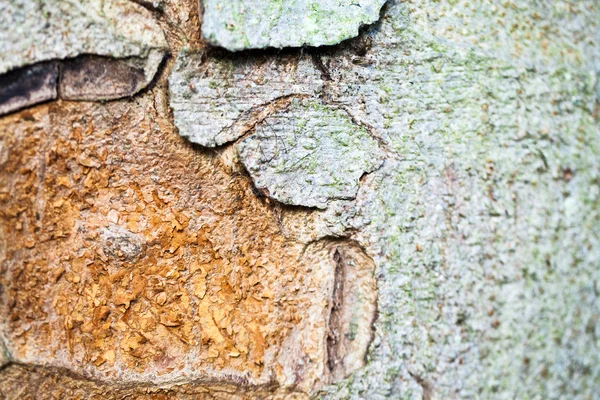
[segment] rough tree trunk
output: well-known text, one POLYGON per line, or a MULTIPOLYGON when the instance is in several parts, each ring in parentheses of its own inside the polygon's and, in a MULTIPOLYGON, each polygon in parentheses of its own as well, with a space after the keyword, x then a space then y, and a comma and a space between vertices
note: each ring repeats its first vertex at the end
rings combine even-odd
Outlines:
POLYGON ((206 1, 199 7, 195 1, 65 0, 6 0, 0 7, 0 222, 0 397, 5 398, 164 398, 489 399, 600 399, 600 5, 597 0, 425 0, 355 1, 361 10, 334 6, 343 2, 277 1, 206 1))

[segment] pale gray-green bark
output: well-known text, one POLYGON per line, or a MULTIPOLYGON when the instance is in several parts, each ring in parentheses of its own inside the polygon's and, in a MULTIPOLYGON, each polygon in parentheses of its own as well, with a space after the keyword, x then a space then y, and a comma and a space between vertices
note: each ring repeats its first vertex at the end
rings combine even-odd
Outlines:
POLYGON ((360 27, 374 22, 378 19, 380 10, 386 0, 233 0, 206 0, 202 2, 204 10, 204 20, 202 28, 203 37, 212 44, 234 51, 238 50, 274 47, 274 48, 333 45, 357 35, 360 27))
POLYGON ((428 1, 391 4, 381 27, 372 32, 375 44, 368 54, 371 67, 354 67, 335 56, 330 63, 341 91, 340 100, 375 129, 394 152, 382 169, 371 176, 360 191, 357 214, 366 221, 357 237, 372 252, 379 268, 379 318, 367 368, 328 391, 327 398, 419 398, 425 391, 438 399, 459 398, 598 398, 600 394, 600 212, 599 35, 600 8, 597 1, 546 1, 476 2, 428 1), (349 97, 345 97, 354 83, 359 88, 349 97), (356 106, 350 99, 364 99, 356 106))
MULTIPOLYGON (((355 201, 333 201, 306 233, 310 238, 349 233, 376 259, 379 294, 376 333, 364 369, 325 391, 324 398, 530 398, 598 398, 600 391, 600 212, 599 35, 600 8, 597 1, 555 1, 459 2, 449 1, 389 2, 382 21, 366 33, 366 50, 350 45, 319 53, 313 71, 321 70, 327 83, 315 89, 326 104, 344 111, 380 141, 384 166, 366 177, 355 201)), ((269 92, 273 81, 280 82, 281 72, 274 72, 251 85, 264 104, 272 100, 269 92)), ((228 79, 216 81, 234 100, 245 75, 230 74, 228 79)), ((282 57, 273 71, 301 71, 296 64, 282 57)), ((277 114, 278 125, 297 123, 297 112, 277 114)), ((210 77, 188 73, 196 87, 210 86, 210 77)), ((208 59, 205 69, 223 68, 222 59, 208 59)), ((238 123, 244 120, 248 107, 230 118, 238 123)), ((258 120, 258 130, 277 132, 274 128, 258 120)), ((242 64, 233 59, 224 70, 237 70, 242 64)), ((323 135, 334 134, 322 115, 323 135)), ((245 68, 265 71, 262 60, 245 68)), ((309 182, 303 194, 319 193, 309 182)), ((172 98, 179 99, 178 89, 172 86, 172 98)))

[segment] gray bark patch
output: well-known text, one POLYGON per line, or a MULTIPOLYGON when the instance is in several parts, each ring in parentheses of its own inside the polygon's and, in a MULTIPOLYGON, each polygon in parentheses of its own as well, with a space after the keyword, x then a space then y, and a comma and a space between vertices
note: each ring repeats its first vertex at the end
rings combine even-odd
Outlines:
POLYGON ((0 4, 0 70, 1 74, 13 69, 49 60, 73 58, 85 54, 93 54, 116 58, 139 57, 147 57, 152 49, 167 50, 167 44, 163 33, 149 11, 143 7, 128 0, 8 0, 0 4))
POLYGON ((268 117, 256 127, 255 132, 240 142, 237 148, 242 162, 248 171, 258 189, 265 192, 270 197, 286 204, 325 209, 332 199, 353 199, 358 191, 360 178, 363 174, 371 172, 381 165, 382 161, 381 153, 376 140, 371 137, 365 128, 357 125, 342 111, 315 101, 293 99, 288 109, 280 111, 268 117))
POLYGON ((332 45, 358 35, 360 26, 378 21, 380 11, 386 0, 212 0, 203 0, 204 14, 202 30, 203 37, 212 44, 233 51, 271 47, 275 48, 332 45))
POLYGON ((145 248, 145 244, 139 236, 119 225, 111 224, 109 226, 101 229, 100 232, 100 237, 102 246, 102 250, 105 256, 127 262, 133 262, 142 254, 145 248))
POLYGON ((179 54, 173 71, 169 79, 170 105, 173 111, 175 124, 180 134, 195 143, 209 147, 217 146, 236 140, 242 136, 253 126, 259 122, 294 96, 313 96, 321 90, 323 84, 319 73, 308 56, 297 59, 298 55, 286 55, 274 57, 266 57, 262 55, 248 55, 242 59, 225 57, 221 58, 207 56, 201 53, 188 53, 184 51, 179 54))

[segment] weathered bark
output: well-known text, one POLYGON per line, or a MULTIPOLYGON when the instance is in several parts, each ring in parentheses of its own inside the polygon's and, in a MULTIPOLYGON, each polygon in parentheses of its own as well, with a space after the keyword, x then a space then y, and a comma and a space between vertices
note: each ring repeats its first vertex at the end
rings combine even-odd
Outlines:
MULTIPOLYGON (((596 0, 457 2, 452 0, 388 1, 379 20, 355 38, 331 47, 230 52, 211 48, 199 38, 242 2, 232 0, 227 8, 210 8, 204 30, 195 0, 183 2, 142 2, 135 10, 163 30, 172 56, 157 73, 155 84, 133 98, 101 103, 106 99, 135 94, 152 79, 138 67, 154 49, 164 52, 168 45, 144 35, 141 54, 129 54, 114 46, 90 59, 67 51, 0 70, 0 101, 7 97, 16 103, 1 113, 59 98, 0 118, 0 340, 0 394, 7 398, 305 398, 352 399, 405 398, 600 398, 600 6, 596 0), (74 81, 72 98, 60 86, 74 81), (36 77, 32 80, 8 79, 9 74, 36 77), (109 74, 98 78, 98 71, 110 63, 109 74)), ((285 46, 275 35, 225 46, 216 29, 209 41, 233 49, 285 46)), ((310 43, 299 28, 299 44, 310 43)), ((268 17, 286 24, 286 16, 268 17)), ((128 31, 128 45, 137 33, 128 31)))

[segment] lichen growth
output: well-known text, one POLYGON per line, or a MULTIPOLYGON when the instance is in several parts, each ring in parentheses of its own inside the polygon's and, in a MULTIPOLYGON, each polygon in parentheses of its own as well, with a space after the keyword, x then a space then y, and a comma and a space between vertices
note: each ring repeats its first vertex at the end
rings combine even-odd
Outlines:
POLYGON ((308 0, 207 0, 203 2, 204 18, 202 28, 203 37, 212 44, 234 51, 250 49, 273 47, 277 48, 290 47, 332 45, 358 35, 359 27, 375 22, 379 17, 379 12, 386 0, 328 0, 324 1, 308 0))

